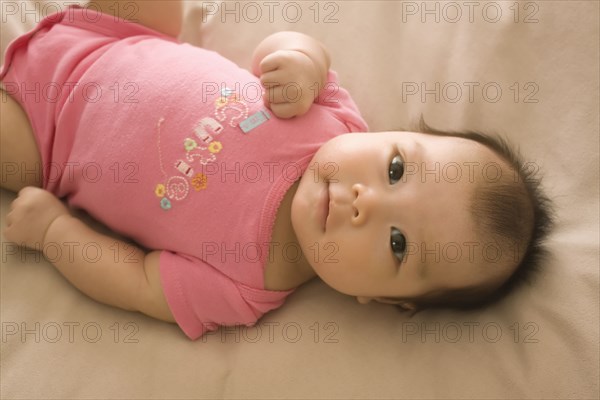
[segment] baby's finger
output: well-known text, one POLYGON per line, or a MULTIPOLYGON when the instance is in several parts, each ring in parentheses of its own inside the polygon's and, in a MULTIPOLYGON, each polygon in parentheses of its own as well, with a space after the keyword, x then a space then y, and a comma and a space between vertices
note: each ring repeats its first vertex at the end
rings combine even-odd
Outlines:
POLYGON ((12 216, 10 212, 6 217, 5 222, 6 220, 6 225, 3 233, 7 240, 11 233, 11 228, 14 224, 14 220, 13 215, 12 216))
POLYGON ((292 103, 281 103, 279 104, 271 104, 271 110, 277 117, 285 119, 294 117, 297 114, 296 105, 292 103))
POLYGON ((30 186, 26 186, 19 190, 18 195, 18 196, 22 196, 28 194, 30 193, 28 192, 35 192, 35 191, 37 188, 30 186))
POLYGON ((281 67, 281 56, 277 52, 273 52, 263 58, 259 65, 260 72, 263 74, 269 72, 274 71, 281 67))
POLYGON ((26 199, 25 199, 21 196, 16 197, 11 203, 9 207, 10 212, 11 211, 21 208, 22 205, 26 203, 26 199))
POLYGON ((286 85, 284 86, 277 86, 268 90, 267 93, 269 102, 273 104, 290 103, 295 103, 301 100, 297 88, 290 86, 286 85))
POLYGON ((280 85, 282 81, 281 79, 281 75, 280 71, 275 71, 273 72, 269 72, 261 75, 260 80, 262 85, 267 88, 280 85))

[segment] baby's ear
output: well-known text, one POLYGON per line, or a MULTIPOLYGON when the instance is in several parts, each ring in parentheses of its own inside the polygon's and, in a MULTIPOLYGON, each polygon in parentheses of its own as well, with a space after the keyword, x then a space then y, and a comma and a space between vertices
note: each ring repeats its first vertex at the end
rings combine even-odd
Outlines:
POLYGON ((371 297, 369 297, 357 296, 357 301, 361 304, 367 304, 374 299, 371 297))
POLYGON ((410 311, 414 311, 418 308, 417 307, 414 303, 410 302, 402 302, 398 304, 398 305, 405 310, 410 311))
POLYGON ((397 305, 402 308, 406 310, 413 311, 416 309, 416 305, 413 303, 408 301, 389 298, 383 297, 379 297, 375 298, 375 300, 381 303, 397 305))
POLYGON ((357 301, 361 304, 367 304, 371 301, 374 300, 381 303, 388 304, 397 305, 404 309, 409 311, 413 311, 417 308, 415 304, 404 300, 400 300, 391 298, 381 297, 368 297, 358 296, 357 301))

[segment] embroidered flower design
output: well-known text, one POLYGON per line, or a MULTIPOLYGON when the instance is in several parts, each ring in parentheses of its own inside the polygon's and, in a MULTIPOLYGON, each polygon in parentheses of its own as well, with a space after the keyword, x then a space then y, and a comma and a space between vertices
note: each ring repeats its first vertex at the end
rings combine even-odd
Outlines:
POLYGON ((156 196, 160 197, 164 197, 165 193, 165 186, 162 184, 157 184, 156 189, 155 187, 155 192, 156 196))
POLYGON ((184 199, 187 197, 189 190, 189 185, 188 180, 181 176, 171 176, 167 182, 166 187, 166 196, 170 199, 179 201, 184 199))
POLYGON ((228 103, 228 99, 225 97, 219 97, 215 102, 215 104, 216 108, 220 108, 224 106, 228 103))
POLYGON ((166 211, 167 210, 171 209, 171 203, 168 198, 163 197, 161 200, 160 205, 162 209, 166 211))
POLYGON ((184 141, 184 146, 185 150, 189 152, 197 147, 197 143, 195 140, 188 138, 187 137, 184 141))
POLYGON ((207 176, 201 173, 198 173, 192 180, 192 185, 196 191, 199 191, 206 188, 207 186, 207 176))
POLYGON ((221 143, 218 141, 214 141, 209 144, 208 149, 211 153, 216 153, 220 152, 223 147, 221 143))

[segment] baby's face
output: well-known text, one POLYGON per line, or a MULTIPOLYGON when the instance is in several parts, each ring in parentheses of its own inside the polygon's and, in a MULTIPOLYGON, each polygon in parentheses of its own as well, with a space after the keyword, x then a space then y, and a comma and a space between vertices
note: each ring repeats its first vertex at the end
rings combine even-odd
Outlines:
POLYGON ((491 151, 476 142, 454 137, 442 137, 412 132, 379 132, 341 135, 328 142, 319 149, 302 178, 292 204, 292 222, 295 233, 306 258, 318 276, 331 287, 347 295, 373 297, 412 297, 436 290, 477 285, 486 279, 479 266, 485 251, 493 252, 493 248, 484 249, 486 244, 478 242, 469 209, 471 196, 476 184, 487 176, 493 180, 502 162, 491 151))

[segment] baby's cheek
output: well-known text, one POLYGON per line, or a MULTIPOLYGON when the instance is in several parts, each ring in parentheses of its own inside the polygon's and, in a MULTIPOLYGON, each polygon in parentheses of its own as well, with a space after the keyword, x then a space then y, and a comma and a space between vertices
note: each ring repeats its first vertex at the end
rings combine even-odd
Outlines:
POLYGON ((327 258, 332 264, 344 269, 346 271, 357 276, 375 273, 378 268, 376 266, 380 265, 385 262, 383 257, 375 250, 370 241, 366 238, 359 240, 353 240, 352 236, 345 239, 347 240, 339 240, 326 243, 329 253, 327 258))

